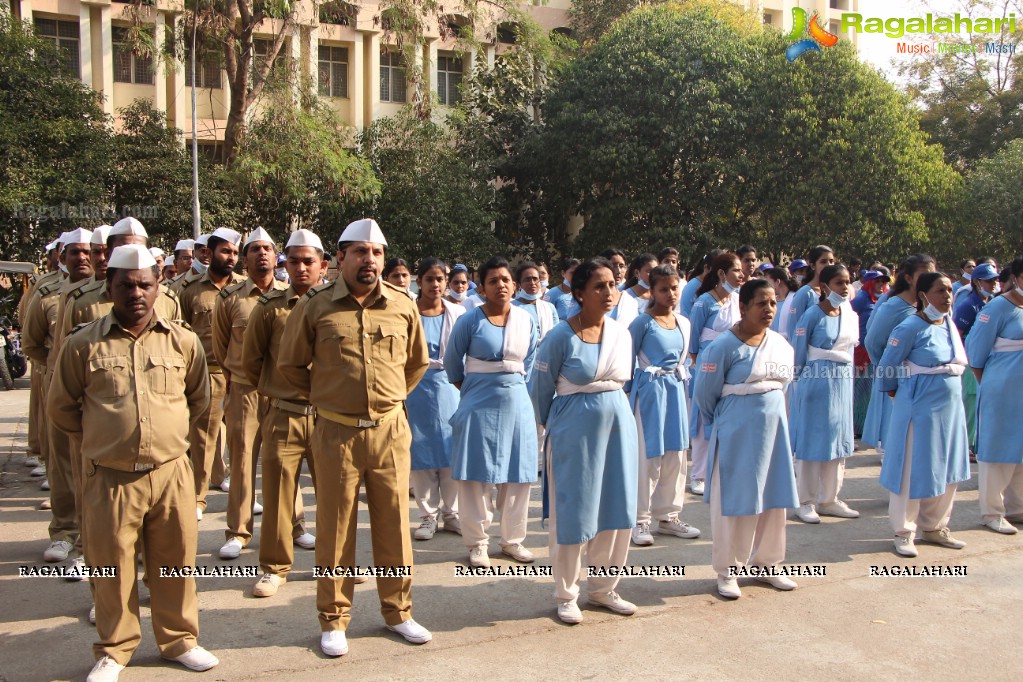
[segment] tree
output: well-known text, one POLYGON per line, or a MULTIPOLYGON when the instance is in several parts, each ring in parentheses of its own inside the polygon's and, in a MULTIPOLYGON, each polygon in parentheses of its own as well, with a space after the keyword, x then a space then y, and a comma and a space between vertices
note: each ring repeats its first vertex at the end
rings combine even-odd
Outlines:
POLYGON ((52 42, 35 37, 30 26, 11 19, 6 7, 0 10, 0 223, 5 227, 0 233, 0 251, 9 259, 35 261, 41 257, 44 245, 63 231, 101 219, 109 212, 112 202, 107 180, 112 156, 108 123, 97 94, 61 68, 61 59, 52 42))
POLYGON ((263 114, 254 124, 234 164, 226 171, 233 185, 245 200, 246 216, 251 223, 261 225, 278 235, 288 231, 294 226, 332 231, 336 229, 335 216, 363 203, 372 201, 380 192, 380 185, 367 161, 352 154, 353 134, 332 109, 311 99, 305 107, 296 107, 286 94, 271 100, 263 114))
POLYGON ((990 158, 980 160, 966 179, 967 192, 963 214, 967 226, 968 242, 965 248, 954 255, 960 256, 965 253, 973 256, 992 255, 1003 263, 1023 253, 1023 140, 1018 139, 1010 142, 990 158))
MULTIPOLYGON (((977 50, 921 54, 900 65, 899 75, 908 80, 907 92, 922 108, 920 119, 922 129, 944 147, 946 160, 959 168, 969 168, 980 159, 988 157, 1012 140, 1023 137, 1023 80, 1020 76, 1023 68, 1023 0, 961 0, 956 10, 964 16, 1006 17, 1011 13, 1017 17, 1017 30, 1012 34, 1004 27, 1000 36, 976 33, 942 36, 943 43, 971 46, 977 50), (987 54, 984 45, 992 41, 1004 44, 1010 51, 987 54)), ((927 6, 937 16, 944 15, 927 6)))

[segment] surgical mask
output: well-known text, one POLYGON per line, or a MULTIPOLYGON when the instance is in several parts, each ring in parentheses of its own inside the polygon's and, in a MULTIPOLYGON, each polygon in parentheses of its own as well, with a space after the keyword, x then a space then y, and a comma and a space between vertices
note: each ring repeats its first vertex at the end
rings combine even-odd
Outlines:
POLYGON ((287 273, 285 268, 275 268, 275 278, 280 281, 288 281, 287 273))
POLYGON ((201 275, 206 273, 208 266, 204 264, 200 261, 196 259, 197 260, 193 260, 192 268, 197 274, 201 275))
POLYGON ((804 280, 804 276, 802 275, 794 275, 794 281, 798 284, 803 284, 804 280))
POLYGON ((732 285, 726 280, 722 282, 723 289, 725 289, 726 293, 730 295, 735 293, 739 291, 739 287, 736 287, 732 285))
POLYGON ((524 291, 520 291, 517 296, 517 298, 527 301, 535 301, 540 298, 540 294, 529 294, 524 291))
POLYGON ((69 271, 65 264, 63 263, 59 263, 58 266, 61 272, 65 274, 65 275, 69 275, 69 271))
POLYGON ((925 315, 933 322, 937 322, 941 320, 945 317, 945 313, 942 312, 930 303, 928 303, 924 310, 925 315))
POLYGON ((549 287, 549 280, 541 280, 540 285, 542 290, 543 289, 548 289, 549 287))
POLYGON ((639 278, 637 282, 641 288, 645 290, 650 290, 651 287, 650 284, 640 279, 639 278))
POLYGON ((972 273, 963 273, 962 278, 967 281, 971 281, 972 279, 972 273))
POLYGON ((832 291, 827 295, 827 300, 832 307, 836 308, 840 307, 843 303, 847 302, 847 298, 838 294, 834 291, 832 291))
POLYGON ((454 299, 458 301, 464 301, 467 296, 467 292, 457 293, 453 291, 449 291, 449 295, 454 299))
POLYGON ((998 289, 997 284, 992 291, 987 291, 982 287, 978 287, 978 290, 982 298, 986 299, 990 299, 997 293, 998 289))

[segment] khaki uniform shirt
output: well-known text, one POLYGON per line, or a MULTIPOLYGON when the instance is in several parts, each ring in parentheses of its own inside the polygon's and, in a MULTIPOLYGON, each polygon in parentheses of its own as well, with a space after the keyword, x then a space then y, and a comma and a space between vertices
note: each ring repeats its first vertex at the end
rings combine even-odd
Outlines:
POLYGON ((58 297, 62 284, 59 278, 37 287, 26 309, 26 316, 22 331, 22 348, 25 354, 42 370, 46 369, 52 347, 56 323, 58 297))
POLYGON ((31 300, 33 295, 38 288, 58 278, 62 275, 60 269, 47 272, 32 278, 23 293, 18 305, 17 314, 20 324, 24 326, 26 319, 28 305, 31 300))
POLYGON ((98 320, 75 328, 68 337, 56 363, 56 370, 47 403, 47 414, 57 427, 81 443, 82 456, 100 466, 125 471, 145 471, 186 455, 189 447, 188 437, 190 421, 200 415, 210 403, 210 387, 203 350, 195 335, 181 323, 168 321, 155 315, 147 329, 137 338, 120 326, 114 314, 110 314, 98 320))
MULTIPOLYGON (((114 307, 108 295, 106 281, 92 279, 89 283, 73 292, 71 298, 66 304, 64 316, 59 322, 58 331, 63 339, 76 326, 93 321, 107 315, 114 307)), ((165 288, 161 288, 161 292, 156 301, 155 311, 161 318, 169 320, 181 320, 180 304, 176 295, 165 288)))
POLYGON ((273 290, 257 299, 257 303, 251 313, 244 333, 241 363, 241 372, 249 383, 256 386, 259 393, 268 397, 299 403, 308 403, 308 393, 296 388, 286 380, 277 368, 277 359, 280 355, 281 342, 286 323, 293 309, 301 298, 290 285, 285 291, 273 290))
MULTIPOLYGON (((257 301, 263 294, 251 279, 246 279, 244 282, 227 287, 220 292, 214 313, 213 336, 213 348, 216 359, 225 372, 229 374, 232 382, 236 381, 241 384, 256 385, 248 379, 242 368, 242 350, 244 333, 252 311, 257 301)), ((287 284, 273 278, 270 292, 289 288, 287 284)))
POLYGON ((203 276, 190 269, 187 272, 174 278, 170 287, 174 293, 180 295, 181 291, 184 286, 201 278, 203 276))
POLYGON ((77 292, 94 281, 94 277, 90 277, 73 283, 69 279, 65 279, 58 297, 56 317, 53 334, 53 342, 52 351, 53 359, 56 360, 57 355, 62 345, 67 332, 72 328, 68 326, 65 332, 65 320, 70 301, 77 292))
MULTIPOLYGON (((178 295, 181 308, 181 317, 201 340, 206 356, 206 360, 211 372, 218 373, 222 371, 216 359, 213 344, 213 329, 214 313, 218 297, 222 290, 209 277, 209 272, 190 282, 183 280, 178 295)), ((240 275, 233 273, 224 286, 225 289, 243 280, 240 275)))
POLYGON ((358 419, 377 420, 402 404, 424 375, 428 366, 428 349, 416 306, 406 292, 380 280, 376 289, 361 305, 351 294, 342 276, 333 282, 313 289, 300 299, 286 323, 278 359, 278 370, 296 390, 308 394, 313 406, 358 419))

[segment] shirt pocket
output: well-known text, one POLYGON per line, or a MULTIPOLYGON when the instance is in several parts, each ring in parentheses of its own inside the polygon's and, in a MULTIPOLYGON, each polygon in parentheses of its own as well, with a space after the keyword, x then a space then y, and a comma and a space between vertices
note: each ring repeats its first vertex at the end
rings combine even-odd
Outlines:
POLYGON ((130 359, 126 357, 100 357, 91 359, 89 363, 90 372, 89 385, 89 392, 101 398, 120 398, 127 395, 130 387, 130 359))
POLYGON ((314 355, 315 359, 327 365, 340 366, 347 363, 346 355, 355 354, 356 330, 352 325, 335 323, 321 326, 317 329, 316 344, 314 355))
POLYGON ((151 356, 148 361, 146 371, 148 381, 150 388, 154 393, 164 395, 183 395, 185 391, 185 384, 186 366, 183 358, 172 356, 151 356))
POLYGON ((383 360, 398 362, 404 362, 407 346, 408 330, 403 326, 381 324, 373 335, 373 345, 375 358, 383 360))

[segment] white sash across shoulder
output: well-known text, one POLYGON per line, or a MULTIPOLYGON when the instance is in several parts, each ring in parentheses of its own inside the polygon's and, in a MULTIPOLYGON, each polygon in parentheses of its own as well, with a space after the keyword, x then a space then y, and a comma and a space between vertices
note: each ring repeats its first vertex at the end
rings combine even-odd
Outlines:
POLYGON ((682 360, 674 368, 663 368, 651 364, 648 357, 641 350, 637 355, 637 366, 639 371, 646 372, 659 376, 675 373, 679 380, 684 381, 690 378, 690 373, 685 364, 688 359, 687 351, 691 334, 691 326, 689 321, 678 313, 673 313, 677 324, 676 329, 682 336, 682 360))
POLYGON ((454 325, 458 318, 466 312, 465 308, 459 304, 454 304, 442 299, 444 307, 444 318, 439 346, 439 359, 429 359, 429 369, 444 369, 443 359, 450 335, 454 325))
POLYGON ((495 361, 485 361, 467 355, 465 369, 467 373, 487 374, 504 373, 518 373, 525 374, 524 360, 528 352, 532 319, 528 313, 517 306, 511 306, 504 330, 502 355, 504 359, 495 361))
POLYGON ((950 318, 946 315, 943 323, 949 335, 954 354, 950 362, 931 367, 920 366, 907 360, 904 364, 909 371, 910 376, 917 375, 932 375, 947 374, 955 376, 963 376, 968 364, 966 353, 958 330, 951 322, 950 318))
POLYGON ((722 390, 722 396, 761 394, 774 390, 782 390, 791 380, 794 368, 794 351, 785 338, 780 334, 771 330, 767 330, 765 338, 755 353, 752 370, 745 382, 738 384, 725 384, 722 390))
POLYGON ((595 377, 593 381, 584 385, 578 385, 571 382, 562 375, 557 378, 556 391, 559 396, 563 396, 581 393, 595 393, 618 390, 631 378, 632 368, 632 341, 628 330, 615 321, 605 317, 603 325, 595 377))
POLYGON ((825 360, 841 363, 851 364, 853 360, 852 350, 858 343, 858 316, 849 303, 845 302, 840 307, 839 334, 832 348, 826 349, 813 346, 808 346, 808 361, 825 360))
POLYGON ((730 329, 739 320, 741 316, 738 303, 738 293, 736 292, 729 295, 728 299, 723 302, 717 316, 711 326, 705 327, 700 331, 700 335, 701 347, 704 342, 709 342, 715 339, 722 333, 730 329))

